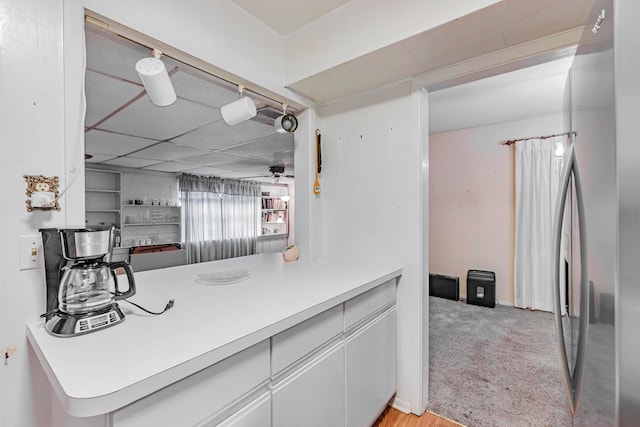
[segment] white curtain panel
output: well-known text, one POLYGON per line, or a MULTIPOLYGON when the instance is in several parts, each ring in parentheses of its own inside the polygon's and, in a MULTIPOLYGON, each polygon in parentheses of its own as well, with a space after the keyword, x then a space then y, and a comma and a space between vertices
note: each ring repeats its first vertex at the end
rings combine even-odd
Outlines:
POLYGON ((562 154, 556 152, 558 144, 563 144, 564 136, 551 138, 520 141, 515 142, 516 206, 515 254, 514 265, 514 290, 516 307, 548 311, 553 311, 553 261, 553 241, 554 213, 562 166, 562 154))
POLYGON ((189 264, 256 254, 258 224, 261 212, 260 207, 260 184, 253 182, 183 174, 179 178, 180 198, 182 205, 183 239, 189 264))

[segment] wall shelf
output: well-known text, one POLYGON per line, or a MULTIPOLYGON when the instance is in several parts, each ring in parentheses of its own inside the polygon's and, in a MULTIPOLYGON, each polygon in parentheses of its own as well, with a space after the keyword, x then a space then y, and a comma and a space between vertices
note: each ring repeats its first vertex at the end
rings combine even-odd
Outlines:
POLYGON ((121 172, 117 171, 97 169, 86 169, 85 178, 85 222, 87 226, 113 226, 117 229, 120 229, 121 219, 121 172))

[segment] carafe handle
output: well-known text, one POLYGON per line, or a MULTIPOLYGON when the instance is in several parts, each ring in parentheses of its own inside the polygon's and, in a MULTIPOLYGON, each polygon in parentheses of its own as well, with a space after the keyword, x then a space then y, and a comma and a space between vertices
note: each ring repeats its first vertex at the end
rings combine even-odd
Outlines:
POLYGON ((132 268, 131 268, 130 264, 125 261, 116 261, 110 263, 109 266, 114 276, 115 287, 114 300, 119 300, 128 298, 136 294, 135 282, 132 268), (121 267, 124 268, 128 280, 129 286, 127 292, 121 292, 118 287, 118 281, 114 274, 114 270, 121 267))

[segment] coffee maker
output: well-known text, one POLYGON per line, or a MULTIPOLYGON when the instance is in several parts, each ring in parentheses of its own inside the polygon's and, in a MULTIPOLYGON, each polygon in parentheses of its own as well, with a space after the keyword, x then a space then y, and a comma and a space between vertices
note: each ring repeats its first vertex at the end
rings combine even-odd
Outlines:
POLYGON ((87 228, 49 228, 40 230, 43 241, 47 295, 47 306, 45 328, 53 336, 68 337, 93 332, 122 322, 125 318, 116 301, 133 296, 136 292, 133 272, 130 265, 125 261, 109 262, 113 245, 114 227, 89 227, 87 228), (128 283, 128 289, 124 292, 119 289, 119 280, 116 269, 124 269, 128 283))

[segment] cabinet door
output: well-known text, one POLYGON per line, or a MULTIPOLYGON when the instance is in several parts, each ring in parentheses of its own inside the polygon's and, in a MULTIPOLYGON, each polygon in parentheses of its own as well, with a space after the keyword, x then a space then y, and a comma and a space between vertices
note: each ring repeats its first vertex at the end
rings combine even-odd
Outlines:
POLYGON ((346 395, 347 427, 363 427, 370 426, 384 409, 396 390, 396 310, 394 305, 382 314, 360 328, 346 339, 346 395))
POLYGON ((274 387, 272 396, 273 402, 273 427, 296 427, 300 426, 311 427, 337 427, 344 426, 345 418, 345 383, 344 360, 344 343, 338 343, 285 378, 274 387))
MULTIPOLYGON (((230 417, 226 419, 219 424, 216 425, 219 427, 271 427, 271 400, 270 393, 268 392, 257 399, 250 403, 230 417)), ((204 423, 202 427, 209 426, 209 424, 204 423)))

